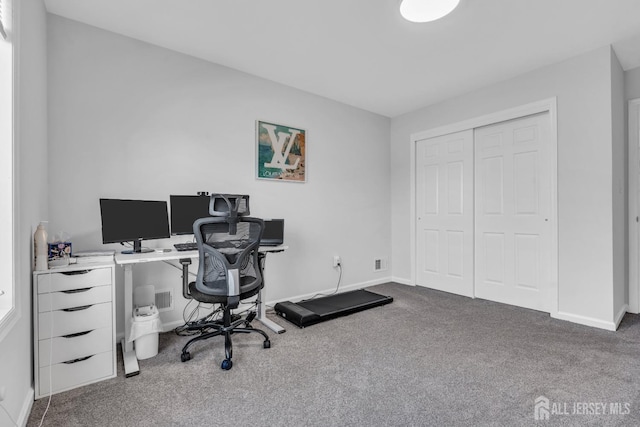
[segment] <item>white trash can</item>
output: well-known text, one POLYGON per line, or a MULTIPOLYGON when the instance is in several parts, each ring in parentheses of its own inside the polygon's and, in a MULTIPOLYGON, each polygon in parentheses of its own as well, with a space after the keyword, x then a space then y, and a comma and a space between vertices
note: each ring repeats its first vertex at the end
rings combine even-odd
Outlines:
POLYGON ((133 337, 135 352, 138 361, 156 356, 158 351, 159 332, 163 329, 159 317, 159 312, 154 304, 148 306, 136 307, 134 311, 131 336, 133 337))

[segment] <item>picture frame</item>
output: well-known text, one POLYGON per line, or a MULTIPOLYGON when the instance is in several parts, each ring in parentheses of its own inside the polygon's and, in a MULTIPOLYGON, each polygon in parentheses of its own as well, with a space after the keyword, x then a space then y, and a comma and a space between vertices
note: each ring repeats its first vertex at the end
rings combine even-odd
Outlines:
POLYGON ((256 179, 306 183, 306 130, 296 127, 256 120, 256 179))

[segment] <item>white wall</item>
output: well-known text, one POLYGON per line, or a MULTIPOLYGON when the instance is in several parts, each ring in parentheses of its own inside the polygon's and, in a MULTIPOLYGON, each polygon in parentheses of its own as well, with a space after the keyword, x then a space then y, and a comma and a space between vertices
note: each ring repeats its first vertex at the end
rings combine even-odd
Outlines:
MULTIPOLYGON (((250 194, 252 216, 285 218, 285 240, 291 249, 268 257, 266 267, 266 300, 281 300, 335 288, 339 274, 332 266, 332 255, 342 255, 344 270, 342 286, 387 281, 390 272, 373 272, 373 258, 390 255, 390 178, 388 152, 390 119, 181 54, 49 14, 49 94, 50 230, 55 233, 62 230, 71 234, 74 250, 101 248, 99 197, 169 200, 169 194, 192 194, 202 191, 250 194), (255 122, 259 119, 299 127, 307 131, 307 184, 255 180, 255 122)), ((135 267, 134 282, 175 289, 178 306, 173 313, 162 313, 165 323, 182 318, 181 272, 163 264, 135 267)), ((185 238, 147 242, 151 245, 169 246, 185 238)), ((123 331, 118 314, 118 332, 123 331)))
MULTIPOLYGON (((15 235, 17 242, 15 269, 16 288, 19 294, 20 320, 0 342, 0 386, 6 387, 6 399, 1 403, 21 426, 25 424, 33 401, 32 374, 32 326, 31 293, 32 225, 47 217, 47 165, 46 56, 46 14, 43 3, 39 0, 23 2, 14 1, 14 8, 19 9, 19 64, 20 70, 18 96, 19 118, 16 153, 18 166, 16 171, 18 208, 15 235)), ((12 425, 6 421, 4 412, 0 410, 0 425, 12 425)))
MULTIPOLYGON (((628 133, 629 125, 629 116, 628 101, 635 99, 640 98, 640 67, 634 69, 625 71, 624 74, 624 85, 625 127, 625 133, 627 144, 626 148, 629 149, 628 133)), ((637 288, 639 283, 633 283, 629 282, 629 288, 633 287, 637 288)), ((629 233, 633 233, 638 228, 634 227, 629 227, 629 233)), ((636 237, 629 235, 627 239, 632 239, 636 237)), ((632 202, 633 198, 629 198, 628 202, 632 202)), ((629 259, 629 264, 631 263, 631 259, 629 259)), ((633 305, 630 301, 630 304, 633 308, 633 305)), ((628 204, 628 209, 631 207, 628 204)), ((627 168, 628 170, 628 163, 627 168)))
MULTIPOLYGON (((133 197, 167 199, 170 193, 192 193, 200 190, 250 193, 255 215, 287 217, 287 242, 292 250, 267 261, 268 298, 275 300, 331 288, 338 276, 330 266, 332 254, 342 254, 345 266, 344 284, 373 282, 385 278, 371 271, 372 257, 393 255, 391 265, 394 278, 409 282, 409 167, 409 134, 557 95, 559 120, 560 310, 608 322, 612 315, 604 306, 620 306, 620 287, 615 287, 615 301, 611 301, 612 255, 612 217, 605 212, 621 202, 606 189, 617 188, 609 164, 615 170, 620 147, 607 144, 612 127, 606 122, 620 92, 618 67, 605 48, 392 120, 390 137, 387 119, 263 80, 53 16, 47 16, 41 1, 21 2, 20 85, 20 125, 18 149, 18 202, 16 282, 20 295, 20 320, 0 342, 0 384, 8 391, 3 405, 19 423, 25 422, 32 399, 31 312, 31 259, 33 227, 43 218, 51 221, 50 231, 64 230, 72 234, 76 250, 100 247, 98 197, 133 197), (309 182, 305 184, 273 183, 253 180, 254 119, 264 119, 307 128, 309 148, 309 182), (47 25, 50 51, 49 77, 50 149, 47 157, 47 25), (386 144, 391 137, 390 167, 386 144), (603 78, 612 69, 612 84, 603 78), (387 229, 392 222, 392 241, 387 229)), ((136 280, 175 288, 178 295, 179 274, 168 267, 136 270, 136 280)), ((624 72, 626 100, 640 97, 640 68, 624 72)), ((618 112, 613 113, 613 140, 617 141, 618 112)), ((158 245, 166 246, 174 242, 158 241, 158 245)))
POLYGON ((410 281, 409 212, 409 148, 410 134, 557 96, 558 118, 558 190, 559 240, 559 310, 563 318, 606 328, 613 327, 613 257, 612 171, 611 54, 609 46, 592 52, 555 64, 471 93, 393 119, 391 126, 392 253, 393 277, 405 281, 410 281))
POLYGON ((625 314, 628 307, 628 285, 629 281, 628 254, 628 237, 629 233, 628 220, 628 163, 626 107, 624 88, 624 72, 615 52, 611 48, 611 75, 612 137, 613 207, 613 265, 614 303, 613 308, 614 320, 618 321, 625 314))
POLYGON ((624 75, 625 97, 626 101, 633 99, 640 98, 640 67, 624 71, 624 75))

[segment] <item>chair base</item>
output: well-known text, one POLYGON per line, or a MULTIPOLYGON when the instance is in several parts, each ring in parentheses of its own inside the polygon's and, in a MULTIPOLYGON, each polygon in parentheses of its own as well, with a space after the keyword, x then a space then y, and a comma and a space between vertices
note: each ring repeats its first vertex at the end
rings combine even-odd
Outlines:
POLYGON ((253 311, 248 314, 246 318, 242 318, 232 321, 233 317, 229 308, 225 307, 222 320, 207 323, 188 327, 187 330, 193 330, 214 329, 214 331, 202 334, 189 340, 183 348, 181 355, 181 361, 185 362, 191 359, 191 355, 188 350, 190 346, 196 342, 221 335, 225 337, 225 358, 220 366, 224 370, 228 370, 232 368, 232 344, 231 335, 235 333, 258 333, 264 337, 263 348, 270 348, 270 341, 268 335, 263 331, 252 327, 250 323, 256 316, 256 312, 253 311))

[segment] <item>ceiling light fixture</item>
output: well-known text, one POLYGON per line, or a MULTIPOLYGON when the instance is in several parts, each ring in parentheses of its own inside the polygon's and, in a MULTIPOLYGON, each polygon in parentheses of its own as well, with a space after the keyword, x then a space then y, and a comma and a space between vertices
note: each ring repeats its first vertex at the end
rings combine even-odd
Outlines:
POLYGON ((441 18, 452 12, 458 5, 461 0, 402 0, 400 6, 400 13, 408 21, 419 23, 430 22, 441 18))

